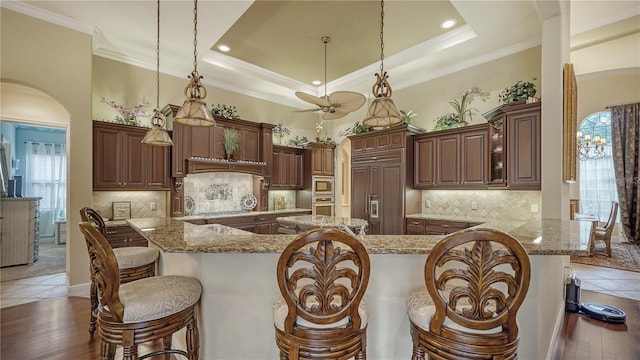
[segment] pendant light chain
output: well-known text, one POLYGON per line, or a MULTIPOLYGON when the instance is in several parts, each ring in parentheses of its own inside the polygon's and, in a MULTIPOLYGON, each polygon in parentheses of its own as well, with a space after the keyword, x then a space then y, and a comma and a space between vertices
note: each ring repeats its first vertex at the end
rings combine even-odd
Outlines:
POLYGON ((384 35, 383 37, 384 31, 384 0, 381 0, 381 12, 380 39, 381 45, 380 47, 381 51, 381 55, 380 59, 381 59, 380 69, 380 73, 383 74, 384 72, 384 67, 383 63, 384 59, 384 35))
POLYGON ((157 89, 156 100, 156 109, 160 107, 159 101, 160 93, 160 74, 159 67, 160 61, 159 57, 160 49, 160 0, 157 0, 157 26, 156 59, 156 85, 157 89))
POLYGON ((326 36, 322 38, 322 39, 324 43, 324 85, 324 97, 328 102, 327 83, 327 45, 330 40, 330 38, 326 36))
POLYGON ((197 5, 197 0, 194 0, 194 32, 193 30, 194 38, 194 42, 193 40, 194 48, 194 63, 193 61, 194 67, 194 69, 197 73, 197 54, 198 56, 197 49, 197 24, 198 20, 197 5))

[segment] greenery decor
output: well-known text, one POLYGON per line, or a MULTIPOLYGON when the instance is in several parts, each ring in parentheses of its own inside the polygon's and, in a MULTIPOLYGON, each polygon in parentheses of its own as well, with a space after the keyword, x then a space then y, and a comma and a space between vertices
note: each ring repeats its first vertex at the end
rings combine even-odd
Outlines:
POLYGON ((330 137, 322 138, 316 137, 316 142, 328 145, 337 145, 337 143, 330 137))
POLYGON ((101 102, 105 103, 118 111, 119 115, 117 115, 115 119, 117 123, 129 125, 140 126, 140 121, 136 118, 139 116, 145 117, 149 117, 150 115, 146 113, 141 109, 148 106, 148 103, 141 103, 137 105, 132 108, 127 108, 112 101, 107 100, 104 98, 102 98, 101 102))
POLYGON ((273 140, 278 139, 277 144, 282 145, 284 145, 284 137, 289 136, 290 136, 291 132, 290 128, 284 127, 282 123, 279 123, 274 127, 272 131, 273 136, 273 140))
POLYGON ((306 136, 302 136, 302 137, 297 136, 293 139, 289 140, 289 145, 297 147, 306 147, 309 143, 309 141, 307 137, 306 136))
POLYGON ((402 118, 403 123, 408 124, 410 124, 414 117, 418 115, 411 110, 408 111, 404 110, 400 110, 401 120, 402 118))
POLYGON ((230 128, 224 128, 222 136, 223 138, 223 145, 228 158, 232 155, 237 148, 239 144, 238 144, 240 133, 236 129, 230 128))
POLYGON ((473 87, 463 90, 460 94, 460 98, 456 98, 448 103, 453 107, 454 112, 443 115, 436 119, 436 126, 433 130, 441 130, 459 127, 468 124, 467 119, 472 120, 473 113, 479 110, 470 107, 471 102, 478 96, 484 103, 489 97, 489 92, 483 91, 477 87, 473 87))
MULTIPOLYGON (((499 95, 499 99, 501 103, 507 104, 518 101, 526 100, 530 97, 534 97, 536 93, 536 85, 532 82, 519 81, 512 86, 504 89, 499 95)), ((537 80, 534 77, 533 80, 537 80)))
POLYGON ((239 119, 239 115, 237 113, 236 107, 234 106, 228 106, 225 104, 219 105, 221 104, 216 104, 218 105, 213 106, 211 112, 215 115, 223 117, 229 119, 239 119))
POLYGON ((347 136, 353 134, 358 134, 367 132, 375 130, 373 128, 366 125, 362 124, 358 121, 356 121, 353 126, 346 129, 340 132, 338 135, 342 137, 343 136, 347 136))

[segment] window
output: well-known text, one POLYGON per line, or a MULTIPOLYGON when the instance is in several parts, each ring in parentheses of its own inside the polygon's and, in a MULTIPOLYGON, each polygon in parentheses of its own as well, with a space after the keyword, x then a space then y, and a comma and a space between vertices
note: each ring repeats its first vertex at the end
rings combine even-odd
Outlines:
MULTIPOLYGON (((588 134, 593 140, 594 136, 599 136, 607 141, 604 147, 604 156, 600 158, 591 158, 579 161, 580 212, 594 215, 601 221, 606 221, 610 213, 612 201, 618 201, 612 155, 611 136, 611 115, 609 111, 593 113, 587 117, 580 123, 579 130, 583 133, 583 138, 588 134)), ((592 155, 594 151, 592 148, 588 154, 592 155)))

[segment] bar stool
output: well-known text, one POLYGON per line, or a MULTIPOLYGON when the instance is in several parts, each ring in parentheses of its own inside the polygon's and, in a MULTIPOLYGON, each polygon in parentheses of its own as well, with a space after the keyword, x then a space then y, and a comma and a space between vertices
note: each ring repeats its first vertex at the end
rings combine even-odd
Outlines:
POLYGON ((610 212, 609 217, 606 223, 601 225, 600 223, 596 221, 592 223, 592 227, 591 234, 592 238, 590 240, 590 256, 595 255, 595 241, 603 241, 605 244, 605 251, 607 256, 611 258, 611 238, 613 231, 614 226, 616 221, 619 203, 613 200, 610 212))
POLYGON ((98 331, 101 342, 100 358, 104 360, 114 358, 117 344, 123 346, 123 360, 138 360, 138 344, 159 339, 163 340, 164 350, 145 355, 144 358, 165 354, 165 358, 169 358, 169 354, 179 354, 191 360, 199 359, 199 336, 195 308, 201 299, 202 285, 198 280, 192 277, 169 275, 152 277, 121 284, 117 259, 105 236, 89 222, 82 222, 79 227, 87 242, 91 268, 99 295, 98 318, 98 331), (172 349, 172 335, 186 326, 186 351, 172 349))
POLYGON ((518 241, 506 234, 493 229, 468 229, 453 233, 437 243, 427 257, 424 270, 426 289, 415 290, 407 299, 407 309, 413 346, 412 360, 423 360, 426 354, 432 359, 517 359, 518 336, 517 312, 527 293, 530 280, 530 263, 526 251, 518 241))
MULTIPOLYGON (((155 276, 159 255, 159 250, 149 247, 136 246, 111 249, 116 257, 119 268, 119 278, 121 283, 126 283, 132 281, 149 277, 155 276)), ((98 303, 98 296, 95 275, 90 267, 90 288, 91 316, 89 328, 90 337, 93 337, 96 327, 98 303)), ((88 207, 84 207, 79 210, 83 222, 88 222, 98 229, 105 238, 107 235, 106 226, 103 219, 97 211, 88 207)))
POLYGON ((280 359, 345 359, 353 357, 359 360, 366 360, 366 332, 368 320, 365 303, 362 299, 368 284, 370 271, 370 261, 366 250, 357 238, 341 230, 335 229, 315 229, 301 234, 285 248, 279 259, 276 274, 282 298, 276 301, 273 308, 274 323, 276 334, 276 342, 280 352, 280 359))

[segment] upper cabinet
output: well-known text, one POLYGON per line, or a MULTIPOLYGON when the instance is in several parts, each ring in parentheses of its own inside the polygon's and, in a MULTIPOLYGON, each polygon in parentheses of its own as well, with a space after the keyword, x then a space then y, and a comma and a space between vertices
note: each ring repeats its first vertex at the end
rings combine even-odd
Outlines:
POLYGON ((491 145, 490 149, 491 159, 491 185, 506 186, 510 189, 523 190, 541 190, 541 102, 529 104, 510 104, 504 105, 498 109, 490 120, 491 145))
POLYGON ((170 186, 169 169, 169 160, 170 155, 168 147, 154 147, 140 143, 148 129, 125 125, 101 122, 93 122, 93 188, 97 190, 168 190, 170 186))
POLYGON ((334 176, 334 153, 335 145, 325 144, 313 142, 306 151, 306 158, 305 163, 309 165, 309 169, 312 176, 334 176))
POLYGON ((304 149, 277 145, 273 145, 270 189, 275 190, 302 190, 305 184, 303 179, 304 169, 304 149))
POLYGON ((487 171, 488 167, 488 129, 487 124, 476 125, 418 135, 414 137, 414 188, 419 189, 439 188, 446 189, 475 188, 486 188, 488 181, 487 171))

